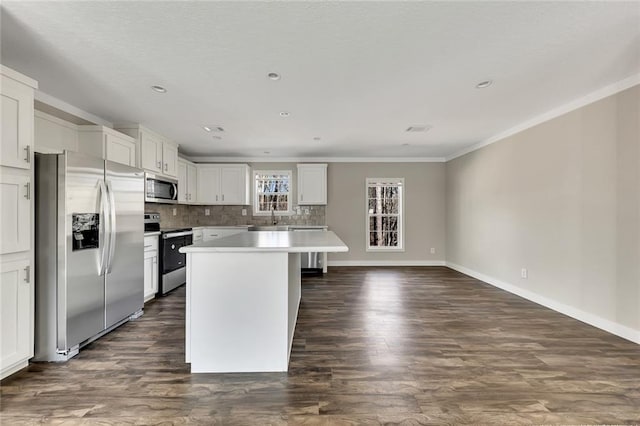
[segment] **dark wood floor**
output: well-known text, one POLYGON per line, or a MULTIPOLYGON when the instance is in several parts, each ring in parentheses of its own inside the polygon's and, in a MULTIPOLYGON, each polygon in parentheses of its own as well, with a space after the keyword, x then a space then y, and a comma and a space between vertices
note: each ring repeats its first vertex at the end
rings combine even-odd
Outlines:
POLYGON ((325 277, 305 277, 289 373, 192 375, 184 361, 184 288, 147 305, 144 317, 125 325, 84 349, 76 358, 65 364, 35 364, 2 382, 0 423, 8 425, 42 422, 58 424, 313 424, 467 424, 601 424, 640 423, 640 346, 611 335, 450 270, 449 268, 332 268, 325 277))

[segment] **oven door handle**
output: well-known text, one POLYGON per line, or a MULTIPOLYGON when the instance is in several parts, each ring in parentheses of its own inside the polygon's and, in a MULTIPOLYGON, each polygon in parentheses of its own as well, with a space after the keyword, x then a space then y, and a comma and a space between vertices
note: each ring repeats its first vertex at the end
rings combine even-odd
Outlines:
POLYGON ((179 232, 163 234, 162 237, 163 239, 167 239, 177 237, 194 235, 192 231, 182 231, 184 232, 179 232))

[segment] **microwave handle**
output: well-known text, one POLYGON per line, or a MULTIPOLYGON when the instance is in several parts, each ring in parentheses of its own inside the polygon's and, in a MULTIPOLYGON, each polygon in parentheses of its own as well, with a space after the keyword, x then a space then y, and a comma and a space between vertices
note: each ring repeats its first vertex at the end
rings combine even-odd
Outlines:
POLYGON ((173 183, 172 184, 172 190, 170 195, 172 200, 177 200, 178 196, 177 198, 178 189, 177 184, 173 183))

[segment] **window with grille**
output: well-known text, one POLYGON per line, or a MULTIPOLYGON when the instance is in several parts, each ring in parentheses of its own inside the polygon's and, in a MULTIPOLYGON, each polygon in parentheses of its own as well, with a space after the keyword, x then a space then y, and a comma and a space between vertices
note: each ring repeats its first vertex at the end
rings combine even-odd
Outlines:
POLYGON ((367 178, 366 182, 367 200, 367 251, 374 251, 403 250, 403 196, 404 178, 367 178))
POLYGON ((291 214, 291 171, 283 170, 277 171, 254 171, 254 215, 269 215, 273 212, 278 215, 284 215, 291 214))

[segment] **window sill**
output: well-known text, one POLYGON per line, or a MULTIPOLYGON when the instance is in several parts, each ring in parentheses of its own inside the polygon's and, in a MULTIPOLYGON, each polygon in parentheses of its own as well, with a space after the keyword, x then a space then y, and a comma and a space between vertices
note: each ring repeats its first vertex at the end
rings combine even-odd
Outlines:
POLYGON ((383 248, 366 248, 366 252, 405 252, 405 250, 403 247, 397 248, 385 247, 383 248))
MULTIPOLYGON (((271 216, 271 212, 257 212, 253 211, 253 216, 262 217, 267 217, 271 216)), ((290 216, 294 215, 294 212, 276 212, 273 214, 277 217, 286 216, 290 216)))

